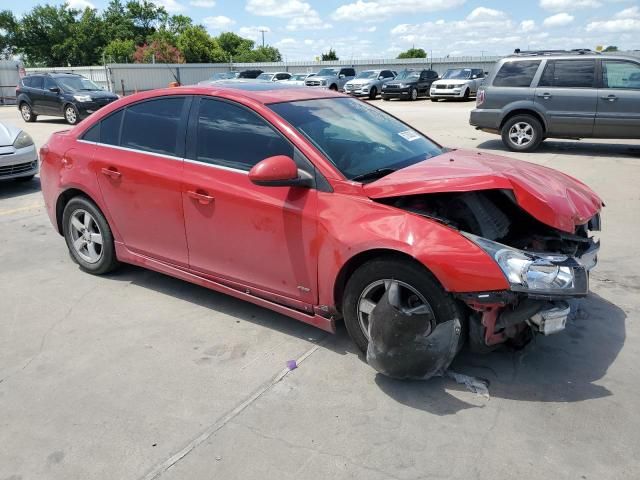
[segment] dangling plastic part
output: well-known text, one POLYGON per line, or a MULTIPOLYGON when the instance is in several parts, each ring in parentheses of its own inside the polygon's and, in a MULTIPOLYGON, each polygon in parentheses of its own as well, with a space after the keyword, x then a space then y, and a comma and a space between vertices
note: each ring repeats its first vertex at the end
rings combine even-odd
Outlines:
POLYGON ((461 344, 461 323, 457 317, 433 326, 435 320, 432 313, 411 314, 400 310, 399 286, 394 282, 386 291, 369 316, 369 330, 370 338, 366 357, 369 364, 381 374, 398 379, 427 379, 444 373, 457 353, 461 344))

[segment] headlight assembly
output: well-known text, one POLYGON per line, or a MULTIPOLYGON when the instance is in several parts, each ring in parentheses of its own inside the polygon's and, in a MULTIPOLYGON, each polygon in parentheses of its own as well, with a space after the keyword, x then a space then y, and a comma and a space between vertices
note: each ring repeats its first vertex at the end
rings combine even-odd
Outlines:
POLYGON ((511 286, 511 290, 526 292, 533 294, 560 295, 582 295, 588 292, 588 279, 586 269, 573 258, 564 255, 543 253, 536 253, 520 250, 465 232, 460 232, 481 248, 495 260, 511 286))
POLYGON ((33 139, 25 131, 21 131, 18 135, 13 143, 13 147, 17 149, 25 148, 30 146, 34 144, 33 139))
POLYGON ((91 96, 89 95, 74 95, 73 97, 76 101, 81 102, 91 102, 92 100, 91 96))

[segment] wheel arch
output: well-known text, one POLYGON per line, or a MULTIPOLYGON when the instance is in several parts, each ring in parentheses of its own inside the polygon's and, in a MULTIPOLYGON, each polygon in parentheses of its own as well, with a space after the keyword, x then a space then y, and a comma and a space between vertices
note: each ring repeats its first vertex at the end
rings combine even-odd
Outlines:
POLYGON ((422 263, 414 257, 402 251, 388 248, 375 248, 360 252, 347 260, 342 266, 339 271, 333 286, 333 295, 335 308, 342 314, 342 305, 345 287, 349 279, 357 269, 369 261, 380 258, 395 258, 404 260, 418 265, 430 274, 436 281, 442 285, 435 275, 422 263))
POLYGON ((517 108, 512 110, 505 114, 501 121, 499 128, 501 130, 504 126, 508 120, 518 115, 528 115, 533 117, 540 122, 542 127, 545 132, 547 131, 547 125, 543 115, 540 114, 537 110, 530 108, 517 108))
POLYGON ((65 234, 63 232, 62 219, 64 210, 69 201, 76 197, 84 197, 94 203, 98 209, 102 210, 97 202, 88 194, 84 191, 78 188, 73 187, 65 190, 59 195, 56 201, 55 213, 56 225, 58 232, 61 236, 65 234))

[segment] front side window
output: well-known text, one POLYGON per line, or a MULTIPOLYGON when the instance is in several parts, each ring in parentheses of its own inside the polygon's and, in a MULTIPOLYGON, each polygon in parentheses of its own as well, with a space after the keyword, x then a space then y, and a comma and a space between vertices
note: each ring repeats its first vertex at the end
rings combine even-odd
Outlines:
POLYGON ((48 77, 45 78, 44 89, 47 90, 48 90, 52 88, 57 88, 58 86, 54 80, 48 77))
POLYGON ((504 63, 494 79, 493 84, 494 86, 505 87, 529 87, 531 84, 541 62, 539 61, 509 61, 504 63))
POLYGON ((186 98, 178 97, 145 101, 126 108, 121 133, 121 146, 153 153, 177 156, 178 152, 177 146, 184 102, 186 98))
POLYGON ((320 76, 337 76, 339 71, 338 69, 332 68, 323 68, 315 75, 320 76))
POLYGON ((624 89, 640 89, 640 65, 632 62, 626 61, 603 60, 603 84, 605 88, 624 89))
POLYGON ((262 118, 255 113, 245 108, 227 102, 202 98, 198 116, 196 158, 199 161, 231 168, 247 171, 260 161, 271 156, 284 155, 294 158, 293 147, 280 133, 276 131, 262 118))
POLYGON ((362 181, 367 181, 360 176, 367 174, 367 180, 374 180, 376 173, 384 174, 414 164, 443 153, 443 149, 412 128, 373 106, 354 98, 331 98, 271 104, 270 108, 283 118, 318 148, 347 178, 362 181))
POLYGON ((546 87, 573 88, 593 88, 595 79, 595 60, 549 60, 540 81, 539 86, 546 87))

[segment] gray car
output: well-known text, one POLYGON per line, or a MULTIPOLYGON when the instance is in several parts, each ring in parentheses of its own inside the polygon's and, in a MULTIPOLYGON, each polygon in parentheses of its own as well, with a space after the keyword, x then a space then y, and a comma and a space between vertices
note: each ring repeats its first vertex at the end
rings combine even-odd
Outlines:
POLYGON ((475 109, 471 112, 470 124, 481 130, 501 134, 504 144, 512 151, 534 151, 545 138, 599 138, 640 139, 640 59, 621 55, 599 54, 586 50, 571 51, 520 52, 499 61, 493 72, 478 91, 475 109))
POLYGON ((0 122, 0 180, 5 179, 13 179, 21 181, 27 181, 32 179, 38 172, 38 158, 36 148, 32 139, 24 130, 14 126, 0 122))
POLYGON ((357 96, 367 96, 371 99, 375 99, 382 89, 382 85, 386 84, 388 81, 392 80, 396 77, 396 73, 391 70, 366 70, 361 72, 353 79, 346 82, 344 87, 345 93, 357 96))
POLYGON ((344 91, 344 84, 356 76, 355 68, 345 67, 341 68, 337 67, 322 68, 317 74, 312 77, 305 80, 305 85, 309 87, 315 87, 324 88, 337 91, 344 91))

